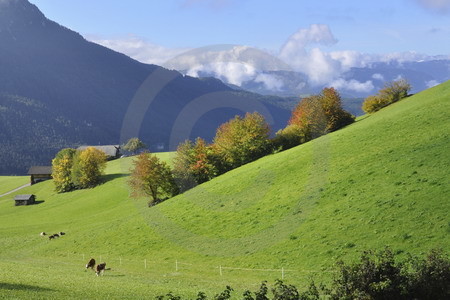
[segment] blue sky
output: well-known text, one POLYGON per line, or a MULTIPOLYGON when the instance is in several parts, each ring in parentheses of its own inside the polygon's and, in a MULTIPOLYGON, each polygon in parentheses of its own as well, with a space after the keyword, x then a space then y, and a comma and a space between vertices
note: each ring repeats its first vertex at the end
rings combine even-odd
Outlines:
POLYGON ((29 0, 40 8, 46 16, 86 36, 93 36, 109 39, 118 39, 130 36, 138 37, 156 45, 160 45, 167 48, 192 48, 215 44, 234 44, 247 45, 276 52, 285 44, 289 37, 302 28, 307 28, 312 24, 326 24, 337 41, 331 45, 319 47, 333 51, 350 50, 368 53, 383 53, 413 51, 430 55, 450 54, 450 0, 378 0, 374 1, 346 0, 327 1, 323 0, 142 0, 97 0, 93 1, 77 0, 29 0))

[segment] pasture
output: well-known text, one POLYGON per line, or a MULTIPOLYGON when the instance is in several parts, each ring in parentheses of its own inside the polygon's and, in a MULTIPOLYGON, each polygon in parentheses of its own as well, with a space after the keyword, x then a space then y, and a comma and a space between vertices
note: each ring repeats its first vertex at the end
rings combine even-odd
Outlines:
MULTIPOLYGON (((63 194, 54 193, 52 181, 42 182, 19 192, 36 194, 40 204, 26 207, 13 207, 12 195, 0 200, 0 298, 34 299, 149 298, 171 291, 192 299, 199 290, 210 296, 222 291, 226 284, 238 289, 237 296, 245 289, 255 290, 261 281, 284 277, 287 282, 302 288, 308 285, 310 276, 325 282, 331 280, 336 260, 354 260, 363 250, 390 247, 397 253, 423 254, 432 248, 450 249, 449 189, 450 147, 448 113, 450 109, 450 81, 394 104, 341 130, 284 152, 268 156, 225 174, 152 208, 147 208, 146 199, 131 199, 126 181, 133 157, 120 159, 109 163, 102 186, 63 194), (112 270, 97 278, 92 271, 84 272, 84 266, 90 257, 104 261, 112 270), (64 231, 67 235, 51 241, 38 235, 42 231, 49 233, 64 231)), ((161 158, 169 160, 172 154, 164 153, 161 158)))

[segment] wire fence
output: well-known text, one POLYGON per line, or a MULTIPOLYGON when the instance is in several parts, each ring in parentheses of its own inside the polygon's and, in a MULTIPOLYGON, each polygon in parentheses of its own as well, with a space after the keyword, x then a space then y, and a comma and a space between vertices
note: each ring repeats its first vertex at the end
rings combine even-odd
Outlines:
POLYGON ((299 281, 306 281, 315 275, 335 273, 337 271, 329 270, 311 270, 280 267, 276 268, 256 268, 225 265, 215 265, 208 263, 193 263, 177 260, 155 260, 144 258, 139 259, 122 256, 113 257, 108 255, 90 255, 66 252, 68 253, 59 253, 60 258, 68 263, 83 266, 93 257, 97 263, 107 262, 107 266, 115 270, 125 271, 126 270, 136 270, 142 272, 147 272, 164 276, 177 276, 184 275, 189 276, 204 277, 213 280, 218 280, 248 277, 257 280, 268 280, 277 279, 299 281))

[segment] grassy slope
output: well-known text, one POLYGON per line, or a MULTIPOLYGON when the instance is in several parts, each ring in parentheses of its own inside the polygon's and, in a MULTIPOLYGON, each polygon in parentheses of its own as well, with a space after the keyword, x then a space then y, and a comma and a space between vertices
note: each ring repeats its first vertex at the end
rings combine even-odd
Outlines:
POLYGON ((39 295, 61 297, 92 295, 126 297, 161 294, 171 290, 192 296, 198 290, 216 291, 228 282, 239 288, 250 287, 261 280, 279 278, 281 272, 234 270, 224 270, 224 276, 219 276, 217 266, 265 269, 287 268, 286 277, 291 283, 302 285, 311 273, 320 278, 329 278, 329 270, 337 258, 351 259, 367 248, 382 248, 387 244, 400 253, 406 251, 418 254, 434 247, 450 249, 449 190, 448 180, 449 160, 449 137, 450 81, 389 107, 342 130, 282 153, 269 156, 224 175, 151 209, 145 207, 145 201, 129 199, 124 174, 128 173, 130 158, 110 163, 106 183, 94 189, 60 195, 53 193, 51 181, 25 189, 45 202, 36 206, 15 208, 5 201, 0 201, 0 268, 7 271, 0 274, 0 293, 22 297, 39 295), (114 269, 98 283, 91 274, 82 272, 83 255, 104 259, 114 269), (57 241, 48 241, 37 236, 40 231, 56 232, 61 230, 69 233, 57 241), (17 274, 12 271, 28 262, 34 262, 30 271, 17 274), (179 272, 174 271, 175 260, 188 263, 179 265, 179 272), (54 267, 52 261, 64 265, 64 269, 54 267), (143 259, 148 259, 148 269, 143 268, 143 259), (29 283, 27 287, 13 285, 29 283))
POLYGON ((10 191, 25 184, 29 182, 29 177, 27 176, 0 176, 0 195, 1 195, 10 191))

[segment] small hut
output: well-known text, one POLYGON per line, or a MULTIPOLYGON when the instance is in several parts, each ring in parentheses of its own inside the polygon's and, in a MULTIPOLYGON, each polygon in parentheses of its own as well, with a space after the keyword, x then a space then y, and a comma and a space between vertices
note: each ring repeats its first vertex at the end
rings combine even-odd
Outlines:
POLYGON ((29 169, 28 174, 29 176, 30 174, 30 181, 31 185, 32 185, 41 181, 48 180, 52 178, 52 167, 50 166, 34 166, 29 169))
POLYGON ((35 195, 31 194, 27 194, 23 195, 16 195, 14 199, 15 201, 15 206, 18 206, 31 205, 35 203, 35 195))

